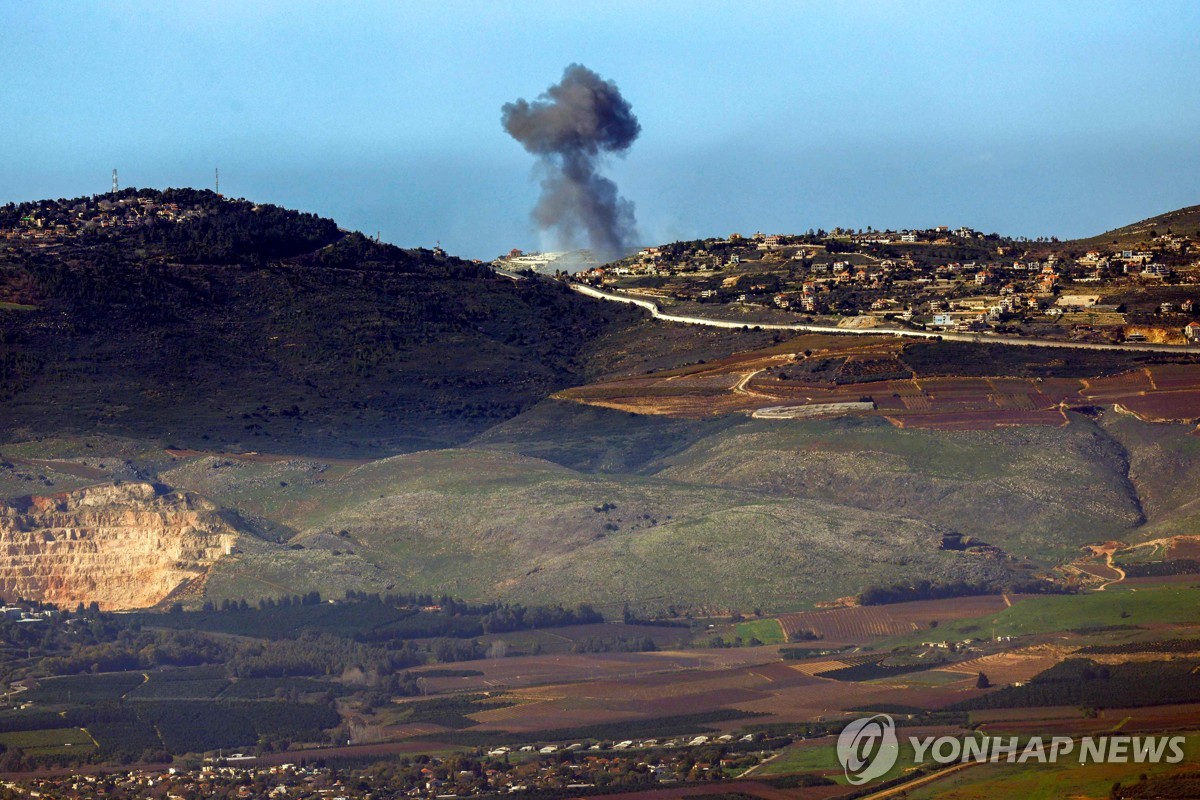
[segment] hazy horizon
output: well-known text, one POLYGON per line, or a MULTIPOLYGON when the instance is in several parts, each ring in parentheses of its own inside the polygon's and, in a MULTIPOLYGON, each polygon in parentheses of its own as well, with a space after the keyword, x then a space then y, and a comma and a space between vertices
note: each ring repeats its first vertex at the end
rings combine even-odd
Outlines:
POLYGON ((617 84, 642 124, 642 134, 624 158, 608 159, 602 170, 636 206, 639 240, 648 243, 742 232, 799 232, 816 227, 897 228, 961 225, 1017 236, 1083 237, 1197 202, 1198 51, 1191 40, 1200 12, 1195 4, 934 4, 916 9, 896 3, 707 5, 557 4, 361 4, 348 8, 278 2, 245 8, 229 1, 177 8, 131 2, 70 6, 4 6, 0 15, 10 33, 5 58, 12 78, 0 91, 9 144, 0 163, 0 203, 107 192, 114 166, 124 187, 212 186, 214 167, 220 167, 222 193, 312 211, 403 246, 441 246, 461 256, 489 258, 511 249, 545 247, 529 217, 539 195, 531 157, 501 129, 500 107, 516 98, 535 98, 577 61, 617 84))

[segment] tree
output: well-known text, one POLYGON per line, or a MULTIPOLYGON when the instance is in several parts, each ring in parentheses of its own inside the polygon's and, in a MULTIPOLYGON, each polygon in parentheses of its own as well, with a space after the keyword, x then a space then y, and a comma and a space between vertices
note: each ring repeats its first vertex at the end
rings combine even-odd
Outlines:
POLYGON ((985 689, 991 686, 989 679, 984 672, 980 671, 977 678, 976 687, 981 689, 985 689))

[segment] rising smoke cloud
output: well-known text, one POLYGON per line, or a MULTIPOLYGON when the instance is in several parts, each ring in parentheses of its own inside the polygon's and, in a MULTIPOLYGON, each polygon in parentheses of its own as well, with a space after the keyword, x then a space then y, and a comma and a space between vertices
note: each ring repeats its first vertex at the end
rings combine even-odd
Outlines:
POLYGON ((598 174, 597 166, 606 154, 624 155, 642 130, 628 102, 622 97, 616 85, 578 63, 567 66, 562 79, 531 103, 523 99, 502 106, 502 124, 509 134, 540 160, 543 171, 540 199, 532 214, 540 229, 554 233, 562 244, 575 247, 584 231, 595 256, 606 261, 626 254, 634 242, 636 225, 633 204, 619 195, 615 182, 598 174))

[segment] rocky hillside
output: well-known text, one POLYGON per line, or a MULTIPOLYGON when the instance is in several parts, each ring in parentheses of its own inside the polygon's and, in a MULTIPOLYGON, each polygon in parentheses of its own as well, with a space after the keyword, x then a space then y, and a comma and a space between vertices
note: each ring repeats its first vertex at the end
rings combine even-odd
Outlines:
POLYGON ((151 606, 194 582, 201 583, 212 565, 234 548, 240 534, 214 504, 192 493, 167 491, 146 482, 102 485, 49 496, 32 496, 0 505, 0 550, 5 556, 0 562, 0 596, 7 600, 22 597, 72 607, 78 603, 98 602, 103 609, 125 609, 151 606))

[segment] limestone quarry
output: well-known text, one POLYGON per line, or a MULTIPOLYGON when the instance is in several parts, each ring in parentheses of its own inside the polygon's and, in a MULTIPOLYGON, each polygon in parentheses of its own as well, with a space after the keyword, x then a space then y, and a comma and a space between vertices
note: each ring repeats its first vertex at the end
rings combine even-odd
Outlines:
POLYGON ((211 564, 232 550, 240 534, 213 503, 193 493, 172 491, 164 487, 138 482, 96 486, 48 496, 28 496, 0 504, 0 550, 5 557, 0 565, 0 596, 7 600, 22 597, 68 606, 95 601, 104 609, 115 610, 148 607, 203 581, 211 564))

